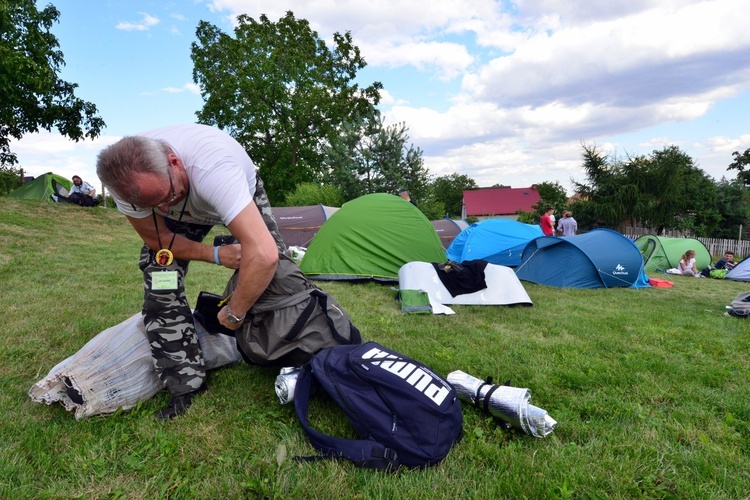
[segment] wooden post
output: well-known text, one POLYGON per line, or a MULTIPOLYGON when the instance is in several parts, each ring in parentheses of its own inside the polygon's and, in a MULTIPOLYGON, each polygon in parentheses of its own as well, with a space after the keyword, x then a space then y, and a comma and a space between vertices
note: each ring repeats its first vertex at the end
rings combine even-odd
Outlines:
POLYGON ((20 175, 21 185, 23 186, 25 184, 24 179, 25 179, 24 175, 24 171, 22 167, 20 170, 20 175))

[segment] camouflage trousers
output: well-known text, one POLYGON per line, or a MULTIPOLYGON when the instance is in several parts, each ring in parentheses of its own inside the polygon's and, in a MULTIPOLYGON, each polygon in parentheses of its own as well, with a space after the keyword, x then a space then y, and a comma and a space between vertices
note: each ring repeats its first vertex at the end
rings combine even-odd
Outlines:
MULTIPOLYGON (((184 280, 187 274, 189 261, 175 259, 169 266, 158 265, 155 261, 155 252, 145 245, 141 249, 139 264, 144 280, 144 298, 142 312, 146 334, 149 341, 156 372, 173 396, 177 396, 194 391, 202 386, 206 378, 205 365, 194 324, 191 308, 185 295, 184 280), (160 272, 176 272, 177 288, 153 290, 154 274, 160 272)), ((261 179, 257 177, 254 200, 267 227, 273 236, 280 253, 284 252, 286 248, 273 215, 270 204, 261 179)), ((188 223, 165 219, 167 225, 172 232, 197 242, 202 242, 213 226, 188 223)))

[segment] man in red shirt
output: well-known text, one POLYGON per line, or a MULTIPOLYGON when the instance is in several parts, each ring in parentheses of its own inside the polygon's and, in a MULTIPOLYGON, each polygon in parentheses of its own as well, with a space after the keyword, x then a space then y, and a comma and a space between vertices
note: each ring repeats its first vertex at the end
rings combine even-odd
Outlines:
POLYGON ((551 215, 554 211, 553 207, 548 207, 545 212, 545 214, 541 217, 540 222, 541 227, 544 235, 547 236, 553 236, 554 232, 554 228, 552 220, 551 215))

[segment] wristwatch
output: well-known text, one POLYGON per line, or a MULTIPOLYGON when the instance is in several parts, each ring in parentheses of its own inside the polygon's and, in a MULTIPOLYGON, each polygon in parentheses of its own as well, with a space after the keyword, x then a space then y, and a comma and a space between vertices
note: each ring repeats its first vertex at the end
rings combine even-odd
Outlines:
POLYGON ((227 317, 230 323, 235 324, 242 323, 240 322, 244 321, 245 317, 244 315, 241 317, 236 316, 232 313, 227 304, 227 317))

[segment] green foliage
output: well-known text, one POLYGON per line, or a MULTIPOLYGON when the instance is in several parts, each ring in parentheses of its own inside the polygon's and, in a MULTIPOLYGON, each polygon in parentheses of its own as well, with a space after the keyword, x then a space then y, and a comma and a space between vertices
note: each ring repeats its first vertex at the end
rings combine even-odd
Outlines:
POLYGON ((723 179, 716 184, 716 193, 717 197, 716 202, 717 209, 721 217, 721 222, 713 232, 712 237, 727 239, 734 239, 738 238, 741 229, 746 230, 750 221, 750 190, 739 180, 728 181, 723 179))
POLYGON ((11 165, 0 165, 0 197, 11 192, 22 186, 21 171, 11 165))
POLYGON ((201 86, 204 106, 198 113, 199 122, 217 126, 227 131, 242 144, 259 167, 272 203, 281 200, 301 182, 320 182, 324 166, 323 147, 333 141, 347 122, 358 123, 375 117, 381 84, 377 81, 364 88, 355 82, 357 72, 367 65, 353 41, 350 33, 334 33, 330 49, 306 21, 296 19, 290 11, 277 22, 272 22, 263 14, 257 21, 246 15, 239 15, 233 37, 224 33, 217 27, 204 21, 199 23, 191 55, 194 65, 193 80, 201 86))
POLYGON ((0 7, 0 94, 2 98, 0 105, 0 165, 14 165, 18 159, 10 148, 10 139, 21 139, 25 133, 37 132, 41 129, 50 130, 54 127, 63 135, 77 141, 87 137, 95 139, 105 125, 103 120, 97 116, 97 107, 78 98, 73 94, 78 85, 61 80, 57 75, 65 63, 57 38, 50 31, 52 26, 59 18, 59 11, 51 4, 40 11, 33 0, 3 0, 0 7))
POLYGON ((321 204, 326 206, 339 207, 344 203, 344 199, 343 195, 338 187, 329 185, 321 185, 313 183, 300 183, 292 193, 287 194, 283 204, 276 204, 279 206, 307 206, 321 204))
POLYGON ((430 220, 437 220, 441 219, 445 217, 445 207, 443 203, 433 198, 427 198, 419 203, 418 206, 419 210, 430 220))
POLYGON ((727 170, 737 170, 737 180, 743 183, 745 186, 750 187, 750 163, 750 147, 740 154, 738 151, 732 153, 735 161, 730 164, 727 170))
POLYGON ((668 146, 661 150, 654 150, 650 156, 635 156, 624 160, 610 159, 592 147, 583 146, 583 167, 588 180, 587 184, 576 183, 576 190, 583 198, 571 206, 581 227, 602 226, 620 229, 626 222, 652 228, 657 232, 667 229, 680 229, 693 231, 697 236, 706 236, 715 231, 721 218, 716 206, 716 188, 711 178, 694 164, 691 158, 675 146, 668 146))
MULTIPOLYGON (((290 405, 280 405, 273 389, 278 370, 239 364, 208 372, 208 391, 197 397, 186 415, 167 423, 155 421, 153 414, 170 400, 165 390, 128 411, 79 420, 61 406, 33 403, 27 395, 29 388, 59 362, 73 354, 98 333, 140 312, 143 291, 136 257, 142 243, 125 218, 115 210, 0 198, 0 306, 5 334, 0 337, 0 499, 63 498, 560 498, 746 498, 750 479, 750 408, 746 389, 750 385, 748 320, 724 316, 724 306, 747 287, 746 283, 674 276, 671 289, 560 289, 523 282, 534 307, 455 306, 453 316, 402 315, 390 286, 374 283, 318 282, 346 309, 366 340, 374 340, 423 362, 443 376, 455 370, 531 389, 531 402, 559 422, 551 436, 541 439, 503 428, 480 408, 462 402, 465 436, 438 466, 389 474, 360 469, 345 461, 297 462, 290 457, 315 455, 290 405), (80 273, 81 265, 95 273, 80 273)), ((193 262, 186 283, 190 305, 202 289, 221 293, 232 271, 209 263, 193 262)), ((314 396, 310 416, 313 427, 344 437, 354 437, 341 412, 326 398, 314 396)))
POLYGON ((531 207, 535 209, 532 217, 533 221, 528 223, 538 223, 541 217, 546 211, 547 207, 553 207, 555 215, 558 219, 562 218, 562 211, 566 209, 568 204, 568 199, 566 191, 559 182, 544 182, 537 184, 537 189, 540 195, 540 201, 531 207))
POLYGON ((539 224, 540 220, 540 214, 533 212, 526 212, 519 210, 515 212, 518 221, 523 223, 530 224, 539 224))
POLYGON ((356 124, 350 123, 343 129, 343 133, 325 148, 324 164, 328 172, 326 182, 340 187, 347 201, 366 194, 382 192, 396 194, 402 189, 409 190, 411 198, 420 205, 427 200, 428 194, 429 172, 424 165, 421 149, 409 144, 408 130, 403 123, 385 126, 379 121, 356 124))
POLYGON ((454 173, 447 176, 438 177, 431 183, 430 188, 433 197, 444 204, 445 208, 445 216, 452 218, 460 218, 462 213, 463 197, 463 191, 468 190, 479 189, 478 184, 471 178, 462 174, 454 173))

